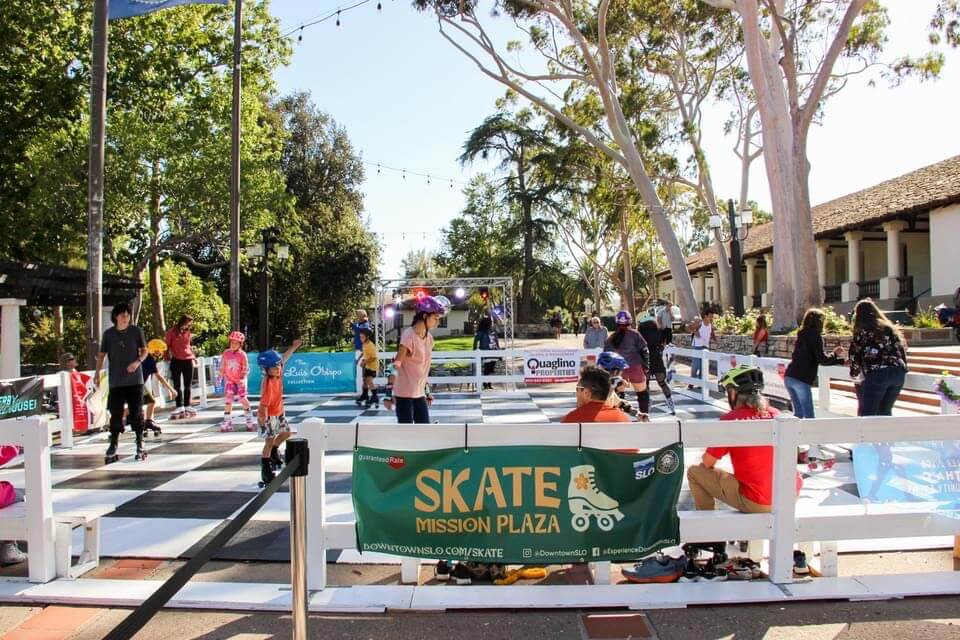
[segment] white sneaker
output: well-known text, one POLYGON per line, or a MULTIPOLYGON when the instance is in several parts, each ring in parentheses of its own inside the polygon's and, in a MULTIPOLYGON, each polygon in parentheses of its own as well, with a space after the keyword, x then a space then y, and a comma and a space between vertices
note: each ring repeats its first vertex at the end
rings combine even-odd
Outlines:
POLYGON ((0 564, 5 565, 9 565, 21 563, 27 560, 27 554, 20 550, 16 542, 4 542, 0 548, 0 564))

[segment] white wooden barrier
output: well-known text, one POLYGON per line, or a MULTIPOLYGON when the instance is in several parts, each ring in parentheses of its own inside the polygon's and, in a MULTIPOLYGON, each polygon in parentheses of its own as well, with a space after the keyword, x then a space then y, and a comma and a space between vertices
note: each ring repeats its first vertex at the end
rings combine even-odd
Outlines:
MULTIPOLYGON (((44 390, 56 389, 59 409, 59 417, 49 417, 49 425, 53 433, 60 432, 61 446, 71 449, 74 445, 73 429, 74 421, 73 405, 72 384, 70 373, 65 370, 57 373, 41 376, 44 390)), ((86 372, 92 376, 93 372, 86 372)))
POLYGON ((768 366, 776 366, 780 364, 788 364, 789 360, 774 358, 763 358, 747 354, 733 354, 706 349, 698 350, 682 348, 670 345, 664 351, 665 358, 678 356, 702 360, 701 375, 696 377, 678 374, 674 369, 671 380, 698 388, 701 399, 708 403, 711 399, 710 393, 720 391, 718 383, 710 378, 709 371, 710 363, 726 362, 736 366, 748 365, 755 366, 763 365, 768 366))
MULTIPOLYGON (((842 366, 820 366, 818 373, 818 398, 820 408, 829 412, 831 408, 831 393, 830 380, 837 380, 852 381, 848 367, 842 366)), ((935 393, 938 382, 943 378, 955 390, 960 389, 960 378, 937 375, 913 373, 907 372, 903 389, 931 393, 935 393)), ((941 398, 941 414, 957 413, 957 407, 941 398)))
MULTIPOLYGON (((916 417, 827 418, 811 420, 782 417, 772 420, 726 422, 713 420, 656 421, 639 428, 634 424, 583 424, 517 425, 469 424, 470 446, 548 445, 553 446, 583 446, 605 449, 655 449, 677 441, 682 430, 684 447, 772 445, 774 449, 773 506, 770 514, 744 514, 737 512, 680 512, 680 532, 683 543, 734 539, 770 541, 769 574, 771 582, 782 585, 792 581, 793 549, 796 542, 960 534, 960 520, 938 512, 934 503, 899 508, 895 505, 856 505, 852 507, 819 507, 812 513, 797 513, 795 487, 797 446, 804 443, 858 443, 915 440, 948 440, 960 438, 960 416, 926 416, 916 417)), ((351 451, 355 443, 400 451, 438 449, 463 446, 466 425, 338 425, 309 419, 299 425, 299 435, 309 440, 312 462, 307 482, 308 508, 308 582, 310 590, 326 589, 326 550, 356 548, 355 523, 325 520, 325 451, 351 451)), ((419 561, 404 559, 401 580, 414 582, 419 561)), ((595 575, 609 576, 605 566, 594 566, 595 575)))

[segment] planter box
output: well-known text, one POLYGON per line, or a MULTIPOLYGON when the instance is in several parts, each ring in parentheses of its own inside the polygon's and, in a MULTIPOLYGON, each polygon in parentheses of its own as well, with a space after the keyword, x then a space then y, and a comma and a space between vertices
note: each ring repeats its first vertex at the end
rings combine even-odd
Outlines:
POLYGON ((953 344, 954 341, 952 329, 948 328, 925 329, 905 328, 901 328, 903 335, 909 345, 918 346, 944 346, 953 344))

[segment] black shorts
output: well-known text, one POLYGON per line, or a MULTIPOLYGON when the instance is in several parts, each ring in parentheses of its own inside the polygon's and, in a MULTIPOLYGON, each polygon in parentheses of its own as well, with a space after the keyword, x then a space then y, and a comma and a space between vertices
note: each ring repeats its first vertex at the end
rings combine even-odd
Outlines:
POLYGON ((149 405, 155 404, 155 399, 153 395, 146 385, 144 385, 143 394, 143 399, 142 401, 144 405, 151 404, 149 405))
POLYGON ((363 371, 363 377, 366 378, 375 378, 377 374, 377 371, 372 369, 368 369, 364 368, 363 371))

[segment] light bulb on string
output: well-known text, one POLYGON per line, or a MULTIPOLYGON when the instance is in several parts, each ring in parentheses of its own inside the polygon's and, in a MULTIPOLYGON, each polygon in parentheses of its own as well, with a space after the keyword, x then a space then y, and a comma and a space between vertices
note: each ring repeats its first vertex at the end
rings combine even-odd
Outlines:
POLYGON ((406 173, 404 169, 402 172, 402 179, 406 180, 405 179, 406 177, 406 173))
POLYGON ((300 32, 298 38, 298 42, 302 42, 303 40, 303 30, 304 28, 302 24, 300 27, 300 32))
POLYGON ((430 185, 431 183, 429 173, 426 178, 427 178, 427 185, 430 185))
POLYGON ((339 27, 341 26, 340 17, 341 10, 339 8, 337 11, 336 27, 340 28, 339 27))
POLYGON ((377 166, 377 173, 378 175, 381 174, 381 169, 379 163, 377 166))
POLYGON ((381 2, 378 1, 377 6, 377 11, 380 12, 382 11, 382 6, 381 2))

